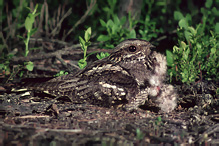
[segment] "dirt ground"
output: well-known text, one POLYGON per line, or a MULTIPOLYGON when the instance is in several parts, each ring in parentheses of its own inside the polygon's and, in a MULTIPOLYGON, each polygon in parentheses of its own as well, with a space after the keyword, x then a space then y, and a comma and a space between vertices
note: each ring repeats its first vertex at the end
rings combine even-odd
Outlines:
POLYGON ((70 100, 64 97, 58 99, 37 93, 31 93, 27 91, 19 92, 1 92, 0 101, 0 136, 1 134, 0 145, 75 145, 139 145, 148 143, 157 144, 215 144, 219 144, 219 106, 218 97, 216 97, 215 89, 218 88, 218 84, 201 82, 202 86, 206 93, 200 93, 197 86, 186 88, 183 86, 178 85, 179 100, 177 109, 173 112, 168 114, 162 113, 155 108, 145 105, 133 112, 128 112, 120 110, 99 107, 87 104, 72 104, 70 100))
MULTIPOLYGON (((147 104, 141 106, 137 111, 128 112, 116 109, 112 109, 100 107, 88 104, 74 104, 66 97, 57 98, 40 93, 36 93, 25 90, 21 91, 10 90, 13 88, 20 88, 17 84, 19 80, 13 82, 0 83, 0 145, 133 145, 156 144, 162 145, 167 144, 174 145, 178 144, 213 145, 219 145, 219 102, 218 91, 219 83, 214 81, 200 81, 192 85, 174 84, 177 89, 179 96, 177 108, 171 113, 161 113, 157 108, 147 104)), ((55 69, 51 69, 52 65, 42 66, 46 62, 39 61, 35 61, 35 72, 42 77, 46 76, 43 72, 54 71, 55 69), (39 72, 39 68, 47 69, 39 72)), ((56 65, 56 69, 59 70, 60 63, 56 65)), ((1 82, 5 80, 1 78, 1 82)))

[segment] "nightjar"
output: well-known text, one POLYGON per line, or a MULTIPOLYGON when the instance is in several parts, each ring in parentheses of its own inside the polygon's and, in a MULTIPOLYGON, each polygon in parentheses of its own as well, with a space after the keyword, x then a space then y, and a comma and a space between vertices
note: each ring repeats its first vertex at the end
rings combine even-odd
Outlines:
POLYGON ((166 73, 166 57, 154 51, 154 46, 147 41, 136 39, 129 39, 122 42, 117 46, 115 48, 111 55, 101 60, 96 61, 82 70, 75 74, 69 74, 55 78, 43 83, 37 84, 33 84, 28 86, 29 89, 37 90, 46 92, 56 96, 67 96, 72 99, 73 102, 78 103, 86 102, 100 106, 107 107, 121 107, 127 110, 136 109, 139 105, 143 105, 147 101, 149 96, 152 96, 159 107, 165 112, 171 112, 176 106, 177 95, 172 85, 167 85, 163 83, 166 73))

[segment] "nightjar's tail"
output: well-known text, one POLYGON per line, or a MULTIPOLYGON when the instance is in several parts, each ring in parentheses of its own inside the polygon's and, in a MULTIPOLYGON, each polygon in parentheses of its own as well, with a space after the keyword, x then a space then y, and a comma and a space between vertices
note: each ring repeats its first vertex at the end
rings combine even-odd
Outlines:
POLYGON ((69 75, 65 75, 63 76, 62 76, 54 78, 31 78, 25 79, 21 81, 21 87, 25 88, 29 90, 44 91, 49 91, 51 92, 57 90, 60 85, 66 80, 69 78, 69 75))
POLYGON ((81 91, 83 91, 85 88, 87 84, 87 80, 83 81, 84 80, 80 81, 79 82, 80 78, 74 76, 74 74, 70 74, 66 75, 54 78, 49 80, 45 78, 39 78, 30 80, 30 79, 23 82, 22 87, 23 87, 29 90, 39 91, 56 96, 62 96, 75 97, 76 91, 76 90, 81 91))

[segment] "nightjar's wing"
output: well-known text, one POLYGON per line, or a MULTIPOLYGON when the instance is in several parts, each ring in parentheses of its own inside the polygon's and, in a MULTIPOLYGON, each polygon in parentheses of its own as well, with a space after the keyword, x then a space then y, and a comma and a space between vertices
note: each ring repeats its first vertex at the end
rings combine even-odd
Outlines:
POLYGON ((73 101, 77 102, 88 102, 92 104, 101 105, 99 106, 109 107, 113 105, 126 104, 132 100, 139 92, 139 88, 136 81, 130 74, 130 73, 119 66, 117 64, 106 59, 102 59, 104 60, 97 61, 83 70, 76 74, 70 74, 63 76, 58 77, 48 81, 44 83, 34 85, 29 87, 29 89, 39 90, 54 95, 62 96, 66 96, 70 97, 73 101))

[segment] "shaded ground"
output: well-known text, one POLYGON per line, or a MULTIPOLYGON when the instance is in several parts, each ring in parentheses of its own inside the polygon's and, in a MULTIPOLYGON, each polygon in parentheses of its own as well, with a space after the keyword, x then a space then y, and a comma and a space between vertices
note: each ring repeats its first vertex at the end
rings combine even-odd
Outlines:
MULTIPOLYGON (((216 93, 219 86, 218 82, 208 81, 203 81, 190 86, 186 85, 174 85, 178 90, 179 95, 178 106, 174 112, 168 114, 160 113, 157 109, 150 105, 144 105, 139 110, 131 112, 127 112, 120 110, 99 107, 87 104, 72 104, 68 98, 56 98, 44 94, 25 91, 16 92, 6 89, 16 86, 16 83, 8 84, 1 84, 0 89, 0 145, 76 145, 110 145, 114 144, 125 145, 138 145, 146 143, 161 144, 187 144, 191 143, 196 144, 219 144, 219 99, 216 93)), ((47 67, 43 61, 39 61, 35 58, 36 75, 44 72, 60 70, 60 63, 53 65, 48 64, 52 62, 47 55, 47 67), (52 69, 52 65, 57 67, 52 69)), ((61 63, 64 60, 60 59, 61 63)), ((46 76, 45 74, 40 76, 46 76)))
POLYGON ((55 144, 59 145, 64 144, 85 144, 89 145, 96 144, 102 145, 107 144, 112 144, 137 145, 142 143, 171 144, 182 143, 186 144, 190 143, 203 144, 219 144, 219 112, 218 114, 219 108, 218 100, 215 95, 207 94, 198 94, 194 97, 186 90, 179 91, 180 94, 187 92, 187 96, 179 95, 184 98, 179 98, 179 106, 175 111, 169 114, 158 113, 148 110, 140 109, 131 113, 119 110, 104 108, 86 104, 72 104, 67 98, 55 99, 51 97, 42 97, 42 95, 28 95, 29 92, 4 93, 4 94, 0 96, 1 107, 0 111, 1 115, 0 128, 1 126, 0 134, 2 138, 0 142, 0 145, 27 144, 42 145, 55 144))

